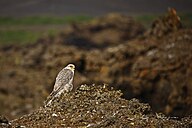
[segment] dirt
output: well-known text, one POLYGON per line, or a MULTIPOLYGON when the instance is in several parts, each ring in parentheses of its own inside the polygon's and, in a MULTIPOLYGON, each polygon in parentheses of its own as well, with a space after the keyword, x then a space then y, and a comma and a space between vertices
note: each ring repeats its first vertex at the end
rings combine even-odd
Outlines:
MULTIPOLYGON (((94 20, 89 23, 73 24, 70 29, 64 30, 64 32, 54 37, 48 37, 40 39, 35 43, 24 47, 16 46, 2 46, 0 52, 1 59, 0 86, 1 115, 5 115, 9 120, 16 119, 12 121, 13 126, 23 125, 29 126, 46 125, 45 120, 53 124, 61 124, 67 126, 85 126, 90 125, 94 127, 105 127, 126 126, 135 127, 139 126, 150 127, 155 126, 186 127, 191 126, 191 120, 190 116, 192 112, 192 96, 190 92, 192 91, 192 61, 192 29, 183 26, 175 11, 171 9, 165 16, 158 18, 152 25, 151 29, 145 29, 142 24, 138 23, 129 17, 117 14, 112 14, 94 20), (69 63, 74 63, 76 67, 74 83, 75 87, 72 93, 64 95, 59 103, 58 108, 53 106, 52 108, 38 107, 43 106, 43 102, 52 90, 55 78, 58 72, 69 63), (103 109, 96 108, 102 112, 98 115, 91 117, 91 113, 81 115, 81 118, 74 118, 81 110, 83 114, 88 109, 92 109, 96 97, 90 96, 91 91, 85 91, 85 96, 82 90, 74 91, 82 84, 101 84, 106 83, 113 87, 117 90, 121 90, 123 94, 121 98, 116 95, 116 91, 112 94, 104 89, 104 93, 100 87, 102 93, 107 95, 102 103, 106 105, 103 109), (148 113, 139 110, 134 114, 136 108, 131 105, 135 103, 148 113), (50 114, 53 111, 58 116, 53 119, 50 114), (167 117, 168 116, 183 118, 177 120, 167 117), (156 114, 152 113, 162 112, 167 116, 156 114), (80 110, 80 101, 85 102, 80 110), (120 109, 123 103, 127 107, 120 109), (142 103, 149 103, 148 107, 142 103), (66 103, 66 106, 61 106, 62 103, 66 103), (139 123, 138 120, 142 120, 143 124, 139 123), (141 103, 132 98, 139 99, 141 103), (77 109, 71 111, 76 105, 77 109), (115 114, 117 109, 121 112, 115 114), (31 113, 31 114, 21 117, 22 115, 31 113), (76 98, 76 93, 80 98, 76 98), (93 97, 93 102, 89 100, 93 97), (70 111, 61 111, 68 109, 70 111), (101 119, 103 113, 105 116, 101 119)), ((94 86, 86 87, 92 90, 93 95, 97 93, 98 89, 94 86)))
POLYGON ((169 118, 162 114, 152 114, 150 106, 147 104, 139 103, 138 99, 126 100, 121 98, 122 93, 120 91, 116 91, 110 88, 106 85, 82 85, 74 92, 70 93, 66 93, 61 96, 62 97, 54 100, 51 106, 42 107, 28 115, 22 117, 7 123, 4 123, 4 126, 16 128, 21 127, 43 127, 47 128, 54 127, 79 127, 98 128, 105 127, 109 128, 114 127, 129 127, 133 128, 138 127, 151 127, 149 128, 158 127, 188 127, 192 126, 192 121, 189 117, 183 119, 179 121, 173 118, 169 118))

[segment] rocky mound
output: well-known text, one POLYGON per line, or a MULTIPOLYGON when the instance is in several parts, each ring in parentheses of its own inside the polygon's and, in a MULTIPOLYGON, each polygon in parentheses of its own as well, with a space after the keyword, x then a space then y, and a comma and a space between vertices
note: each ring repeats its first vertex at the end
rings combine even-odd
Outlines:
POLYGON ((94 48, 105 48, 109 46, 121 44, 123 44, 125 40, 130 40, 135 38, 141 35, 145 32, 145 29, 143 25, 135 21, 133 18, 118 14, 113 13, 103 17, 90 21, 89 23, 75 24, 71 25, 71 29, 70 29, 59 36, 55 42, 63 43, 65 44, 74 45, 80 48, 89 49, 94 48))
POLYGON ((120 91, 116 91, 110 88, 105 85, 89 85, 91 86, 86 85, 82 85, 74 92, 64 94, 53 102, 52 106, 46 107, 42 107, 39 109, 28 115, 26 115, 18 119, 11 121, 7 125, 14 127, 48 127, 46 128, 55 127, 87 127, 93 128, 110 127, 108 128, 115 127, 147 127, 151 128, 156 127, 188 127, 192 126, 192 119, 188 118, 183 119, 180 121, 166 117, 162 114, 152 114, 150 107, 148 104, 139 103, 139 101, 135 99, 130 100, 126 100, 121 97, 122 93, 120 91))
POLYGON ((6 115, 11 119, 18 117, 31 112, 41 106, 43 102, 52 90, 56 75, 63 67, 69 63, 74 63, 77 67, 75 75, 74 85, 77 87, 82 84, 97 83, 107 83, 111 85, 116 89, 122 89, 123 97, 127 99, 136 98, 151 105, 153 111, 158 112, 162 112, 167 115, 183 117, 192 114, 192 87, 192 81, 191 77, 192 73, 192 57, 191 53, 192 49, 192 29, 183 28, 174 11, 170 10, 168 14, 158 20, 149 31, 145 32, 143 26, 127 17, 120 15, 110 15, 106 18, 101 18, 94 20, 87 24, 73 24, 70 30, 66 30, 58 36, 41 39, 34 44, 25 47, 11 46, 1 47, 0 54, 1 61, 0 66, 1 70, 0 75, 0 100, 2 104, 0 108, 2 114, 6 115))

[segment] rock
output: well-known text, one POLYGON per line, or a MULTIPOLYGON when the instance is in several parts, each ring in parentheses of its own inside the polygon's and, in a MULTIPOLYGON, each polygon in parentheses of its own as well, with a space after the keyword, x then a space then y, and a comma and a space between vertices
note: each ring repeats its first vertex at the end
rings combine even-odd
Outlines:
POLYGON ((54 101, 52 105, 47 107, 42 107, 28 115, 26 115, 11 122, 13 128, 14 127, 22 126, 29 127, 73 127, 89 127, 93 128, 104 127, 148 127, 187 127, 191 126, 192 122, 191 118, 186 118, 182 120, 174 120, 163 115, 158 113, 155 114, 151 113, 151 109, 149 105, 141 103, 136 99, 126 100, 120 97, 123 95, 120 91, 116 91, 106 85, 82 85, 74 92, 66 93, 62 95, 58 99, 54 101))
POLYGON ((55 37, 47 37, 40 39, 34 44, 21 47, 15 46, 0 47, 1 68, 0 77, 0 102, 2 103, 0 113, 7 116, 10 120, 30 112, 42 105, 43 101, 53 89, 54 81, 57 74, 63 67, 69 63, 74 63, 76 67, 74 82, 75 88, 84 83, 91 84, 97 84, 104 83, 112 85, 117 90, 122 89, 123 97, 127 99, 137 98, 143 102, 149 103, 155 112, 161 112, 170 116, 176 116, 183 117, 192 114, 192 96, 190 92, 192 92, 192 57, 191 53, 192 49, 192 29, 180 27, 180 22, 175 12, 171 9, 169 13, 164 16, 159 18, 159 22, 163 24, 161 28, 150 28, 156 31, 162 31, 159 38, 158 32, 153 32, 147 36, 144 35, 145 30, 141 24, 136 22, 131 18, 123 15, 111 14, 107 16, 96 19, 87 23, 79 24, 72 24, 71 30, 67 30, 55 37), (143 36, 146 38, 139 38, 143 36), (86 45, 82 44, 83 41, 86 45), (170 34, 164 34, 168 32, 170 34))
POLYGON ((180 18, 177 14, 176 10, 173 8, 169 8, 168 10, 168 14, 158 19, 153 22, 151 28, 147 33, 148 34, 151 36, 154 36, 159 38, 164 36, 165 35, 170 33, 174 31, 176 31, 182 28, 182 24, 181 23, 180 18))
POLYGON ((0 127, 7 128, 11 128, 11 126, 7 118, 1 115, 0 116, 0 127))

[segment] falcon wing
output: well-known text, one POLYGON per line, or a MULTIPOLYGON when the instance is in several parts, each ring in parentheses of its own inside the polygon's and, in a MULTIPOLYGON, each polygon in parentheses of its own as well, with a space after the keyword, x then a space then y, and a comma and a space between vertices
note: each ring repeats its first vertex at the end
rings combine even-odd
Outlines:
POLYGON ((52 91, 55 91, 59 89, 59 87, 60 89, 62 85, 63 86, 67 84, 71 84, 69 83, 71 79, 73 79, 74 74, 73 73, 70 69, 62 69, 58 74, 56 78, 56 81, 54 86, 54 90, 52 91))

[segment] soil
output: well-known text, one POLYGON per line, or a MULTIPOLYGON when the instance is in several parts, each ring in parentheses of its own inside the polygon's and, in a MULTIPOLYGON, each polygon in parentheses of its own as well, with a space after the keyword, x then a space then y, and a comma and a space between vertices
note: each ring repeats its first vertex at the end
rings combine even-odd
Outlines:
POLYGON ((143 25, 126 16, 117 14, 111 14, 94 20, 88 23, 76 24, 72 24, 70 28, 65 30, 57 36, 39 39, 36 43, 22 47, 13 45, 7 46, 2 46, 0 52, 0 89, 1 115, 5 115, 9 120, 16 119, 7 123, 6 118, 1 118, 4 125, 36 127, 39 125, 45 127, 62 125, 71 127, 75 126, 106 127, 113 127, 117 126, 124 127, 158 127, 162 126, 177 127, 191 127, 192 121, 190 116, 192 113, 192 77, 191 79, 192 71, 192 29, 183 26, 174 9, 170 9, 168 14, 155 20, 150 29, 145 29, 143 25), (65 94, 51 107, 40 107, 52 90, 55 78, 58 72, 69 63, 74 63, 76 67, 73 92, 65 94), (94 86, 91 84, 101 85, 105 83, 117 90, 121 90, 123 96, 119 91, 109 90, 99 86, 94 86), (170 118, 166 116, 179 117, 176 119, 170 118), (82 90, 82 84, 85 84, 85 90, 82 90), (136 98, 141 101, 136 100, 131 98, 136 98), (92 111, 96 109, 96 113, 92 111), (158 114, 160 112, 165 114, 158 114))
POLYGON ((77 92, 67 93, 63 94, 60 99, 56 99, 53 101, 51 106, 46 106, 42 107, 28 115, 22 117, 7 123, 4 123, 4 126, 17 128, 24 127, 42 127, 46 128, 55 127, 79 127, 98 128, 105 127, 109 128, 116 127, 129 127, 133 128, 138 127, 147 127, 151 128, 158 127, 188 127, 192 126, 191 118, 185 118, 180 121, 173 118, 169 118, 162 114, 152 114, 150 107, 148 104, 139 103, 138 99, 126 100, 121 98, 122 93, 120 91, 116 91, 110 88, 106 85, 82 85, 75 91, 77 92))

